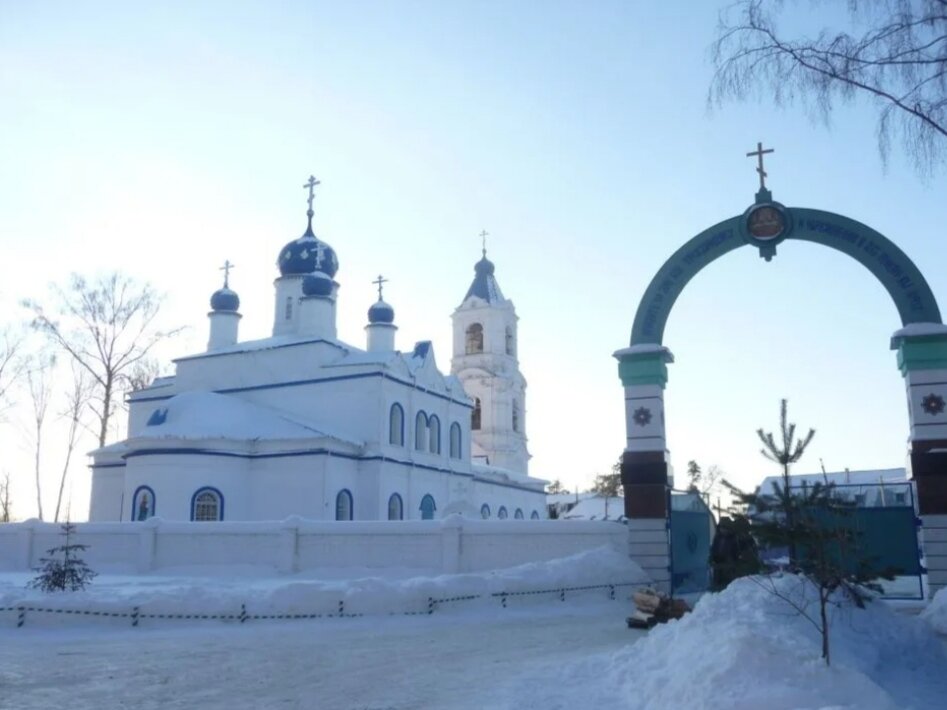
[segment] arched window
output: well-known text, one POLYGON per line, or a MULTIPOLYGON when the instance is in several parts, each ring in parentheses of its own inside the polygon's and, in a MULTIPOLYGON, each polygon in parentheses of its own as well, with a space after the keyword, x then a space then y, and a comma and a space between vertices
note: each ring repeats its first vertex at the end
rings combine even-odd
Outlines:
POLYGON ((155 494, 149 486, 143 485, 137 488, 133 496, 131 515, 131 520, 136 521, 143 521, 155 515, 155 494))
POLYGON ((507 508, 506 510, 505 506, 501 506, 498 510, 497 515, 498 519, 507 519, 508 515, 507 508))
POLYGON ((429 449, 431 453, 440 454, 441 450, 440 437, 440 424, 439 419, 436 415, 432 415, 428 420, 429 438, 429 449))
POLYGON ((285 320, 291 320, 292 316, 293 305, 293 301, 292 297, 287 297, 285 304, 285 320))
POLYGON ((458 422, 452 422, 449 432, 449 457, 455 459, 462 459, 461 438, 461 428, 458 422))
POLYGON ((514 432, 520 432, 520 410, 518 401, 514 399, 512 403, 512 428, 514 432))
POLYGON ((515 344, 513 330, 512 326, 507 326, 505 332, 505 350, 507 355, 515 355, 515 344))
POLYGON ((388 520, 403 520, 403 502, 401 496, 395 493, 390 496, 388 503, 388 520))
POLYGON ((535 510, 531 512, 530 519, 532 520, 539 520, 540 518, 539 512, 535 510))
POLYGON ((415 427, 415 450, 423 451, 427 449, 428 437, 428 420, 426 415, 423 411, 419 411, 416 416, 415 427))
POLYGON ((434 498, 429 494, 425 494, 422 499, 420 504, 420 508, 422 520, 433 520, 436 509, 434 498))
POLYGON ((480 430, 481 426, 481 401, 479 398, 475 398, 475 402, 474 407, 471 413, 471 430, 480 430))
POLYGON ((389 442, 391 445, 404 446, 404 412, 400 404, 396 403, 391 406, 389 421, 389 442))
POLYGON ((353 501, 352 494, 347 489, 343 489, 337 494, 336 501, 336 521, 349 521, 353 520, 353 501))
POLYGON ((518 508, 515 511, 514 515, 514 519, 523 520, 524 518, 524 514, 522 510, 518 508))
POLYGON ((483 327, 480 323, 472 323, 466 330, 466 354, 471 354, 482 353, 484 350, 483 327))
POLYGON ((489 519, 491 515, 491 510, 488 504, 484 503, 481 507, 480 511, 482 519, 489 519))
POLYGON ((211 487, 205 487, 200 489, 192 496, 191 507, 191 521, 218 521, 223 520, 224 514, 224 500, 222 495, 219 490, 211 487))

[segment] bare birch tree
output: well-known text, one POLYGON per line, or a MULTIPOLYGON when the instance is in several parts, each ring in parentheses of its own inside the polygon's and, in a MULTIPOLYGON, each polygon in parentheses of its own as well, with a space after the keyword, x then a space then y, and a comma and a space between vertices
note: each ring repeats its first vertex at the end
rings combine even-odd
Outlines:
POLYGON ((66 448, 63 466, 60 478, 54 517, 54 522, 59 522, 61 508, 66 479, 75 449, 80 440, 84 424, 83 420, 91 392, 90 379, 87 371, 80 366, 73 360, 71 364, 72 376, 71 384, 65 393, 65 409, 62 414, 67 422, 66 448))
POLYGON ((122 396, 130 387, 130 379, 137 365, 146 359, 157 344, 179 333, 183 328, 161 329, 155 323, 163 299, 150 284, 140 284, 128 276, 115 272, 90 282, 74 273, 67 289, 52 285, 59 316, 49 314, 42 304, 28 300, 23 304, 33 312, 33 327, 47 335, 52 342, 88 373, 91 380, 90 406, 98 424, 98 445, 104 446, 108 437, 110 421, 122 396))
POLYGON ((822 3, 826 7, 846 5, 850 19, 849 28, 822 28, 812 35, 797 29, 800 36, 790 37, 783 31, 788 23, 798 28, 800 18, 818 17, 818 10, 790 18, 780 14, 787 6, 802 4, 777 0, 739 0, 722 11, 712 54, 715 71, 710 90, 710 101, 739 100, 769 94, 777 105, 798 101, 810 107, 827 120, 836 102, 848 102, 863 97, 872 101, 878 112, 878 147, 883 162, 887 161, 892 139, 899 139, 905 153, 922 175, 932 173, 947 155, 947 0, 838 0, 822 3))
POLYGON ((0 523, 7 523, 12 521, 12 500, 10 475, 9 471, 4 471, 2 478, 0 478, 0 523))
POLYGON ((26 376, 31 405, 29 426, 33 445, 34 472, 38 519, 43 521, 42 491, 43 445, 46 421, 52 396, 52 377, 55 364, 55 356, 42 352, 33 357, 26 370, 26 376))

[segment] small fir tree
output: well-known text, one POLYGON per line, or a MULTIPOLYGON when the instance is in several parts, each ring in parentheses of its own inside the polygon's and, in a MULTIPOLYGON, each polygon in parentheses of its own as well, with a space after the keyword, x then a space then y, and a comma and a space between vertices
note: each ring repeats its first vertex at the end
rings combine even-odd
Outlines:
POLYGON ((852 524, 856 505, 838 495, 833 485, 820 483, 793 491, 789 476, 790 466, 799 460, 816 433, 812 428, 804 438, 795 438, 795 425, 787 422, 787 400, 781 400, 780 430, 781 446, 777 446, 774 435, 757 429, 757 435, 764 444, 763 455, 782 466, 782 480, 773 485, 772 489, 745 494, 732 487, 738 500, 738 511, 733 514, 735 527, 750 531, 761 550, 789 549, 788 572, 799 575, 802 585, 800 596, 790 596, 780 590, 773 575, 752 575, 748 577, 787 603, 814 626, 821 635, 823 660, 830 665, 829 606, 851 602, 862 609, 874 592, 882 592, 878 579, 892 579, 892 570, 878 569, 860 548, 860 535, 852 524), (805 592, 809 583, 817 591, 815 608, 805 592))
MULTIPOLYGON (((781 447, 776 444, 773 433, 764 433, 763 428, 757 429, 757 435, 765 447, 760 451, 764 457, 780 465, 782 470, 782 484, 774 484, 778 496, 790 501, 790 466, 799 460, 811 442, 815 434, 815 430, 811 428, 804 438, 796 439, 795 435, 796 425, 788 422, 787 410, 788 404, 786 399, 782 399, 780 406, 780 432, 782 443, 781 447)), ((787 506, 783 511, 787 518, 788 528, 793 530, 793 518, 794 510, 792 506, 787 506)), ((796 553, 794 540, 790 538, 787 542, 789 551, 790 562, 794 559, 796 553)))
POLYGON ((45 592, 62 591, 76 591, 84 589, 96 575, 77 554, 87 549, 88 545, 72 543, 72 537, 77 526, 67 521, 61 526, 66 544, 46 550, 48 557, 41 558, 42 567, 36 570, 39 574, 27 584, 29 588, 39 589, 45 592))
POLYGON ((856 505, 836 494, 834 485, 818 483, 794 493, 788 488, 779 485, 775 494, 756 493, 740 496, 748 512, 734 517, 740 525, 748 524, 761 548, 767 549, 791 547, 794 551, 789 563, 789 571, 800 576, 814 587, 817 593, 817 609, 811 608, 804 591, 797 599, 779 591, 772 575, 750 576, 754 581, 789 604, 819 631, 822 643, 822 657, 829 666, 830 655, 828 608, 833 604, 839 606, 848 601, 863 609, 873 594, 883 592, 878 579, 893 579, 895 570, 879 569, 860 547, 860 536, 853 521, 856 505))

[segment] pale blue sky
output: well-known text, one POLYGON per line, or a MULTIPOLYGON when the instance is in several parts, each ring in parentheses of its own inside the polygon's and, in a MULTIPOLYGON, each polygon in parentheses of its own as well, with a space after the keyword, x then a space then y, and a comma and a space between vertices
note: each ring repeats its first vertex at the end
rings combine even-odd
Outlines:
MULTIPOLYGON (((167 291, 166 321, 192 328, 165 356, 199 350, 206 341, 207 298, 221 280, 217 268, 226 257, 237 264, 231 282, 242 298, 244 339, 269 334, 276 253, 305 229, 305 177, 319 177, 315 227, 340 255, 340 336, 360 346, 377 273, 392 279, 385 294, 396 310, 400 347, 431 338, 441 367, 450 365, 450 313, 464 296, 485 228, 499 283, 520 314, 521 366, 528 380, 527 423, 534 475, 585 486, 616 459, 624 446, 623 396, 611 352, 627 344, 635 308, 652 275, 679 245, 711 224, 745 210, 757 186, 753 161, 743 156, 761 140, 777 149, 767 163, 774 197, 788 205, 831 210, 864 222, 891 238, 920 266, 938 299, 947 299, 944 235, 947 179, 942 174, 923 184, 897 154, 885 174, 876 151, 874 112, 868 104, 841 108, 827 128, 799 108, 779 109, 766 101, 706 109, 716 4, 604 2, 370 2, 20 3, 0 0, 0 307, 9 319, 19 298, 43 295, 46 284, 69 274, 122 269, 167 291)), ((667 391, 669 449, 678 471, 692 458, 722 467, 733 481, 750 486, 771 470, 758 454, 754 428, 776 426, 779 397, 789 397, 792 419, 819 432, 800 469, 817 470, 820 455, 831 469, 903 466, 908 422, 902 384, 887 342, 900 321, 884 290, 861 265, 824 248, 788 242, 769 265, 745 248, 712 265, 688 286, 671 315, 664 341, 676 355, 667 391)), ((84 511, 86 472, 77 468, 73 494, 84 511)), ((27 471, 7 452, 2 466, 27 471)), ((19 496, 27 515, 28 481, 19 496)))

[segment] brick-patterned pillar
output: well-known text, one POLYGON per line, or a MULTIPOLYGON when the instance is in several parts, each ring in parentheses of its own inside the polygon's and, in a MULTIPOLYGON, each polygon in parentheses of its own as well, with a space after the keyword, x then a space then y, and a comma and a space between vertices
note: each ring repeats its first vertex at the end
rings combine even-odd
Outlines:
POLYGON ((947 326, 936 324, 916 324, 895 332, 891 345, 897 349, 898 364, 905 381, 909 412, 910 429, 909 446, 909 470, 916 486, 919 512, 922 522, 921 538, 928 572, 929 592, 931 596, 947 586, 947 326))
POLYGON ((671 352, 662 345, 636 345, 616 352, 615 356, 619 361, 619 373, 625 392, 626 444, 622 459, 621 478, 624 494, 625 515, 628 519, 630 557, 648 573, 660 590, 670 591, 670 548, 668 518, 668 508, 670 488, 668 454, 666 443, 663 393, 667 380, 667 364, 674 361, 671 352))

